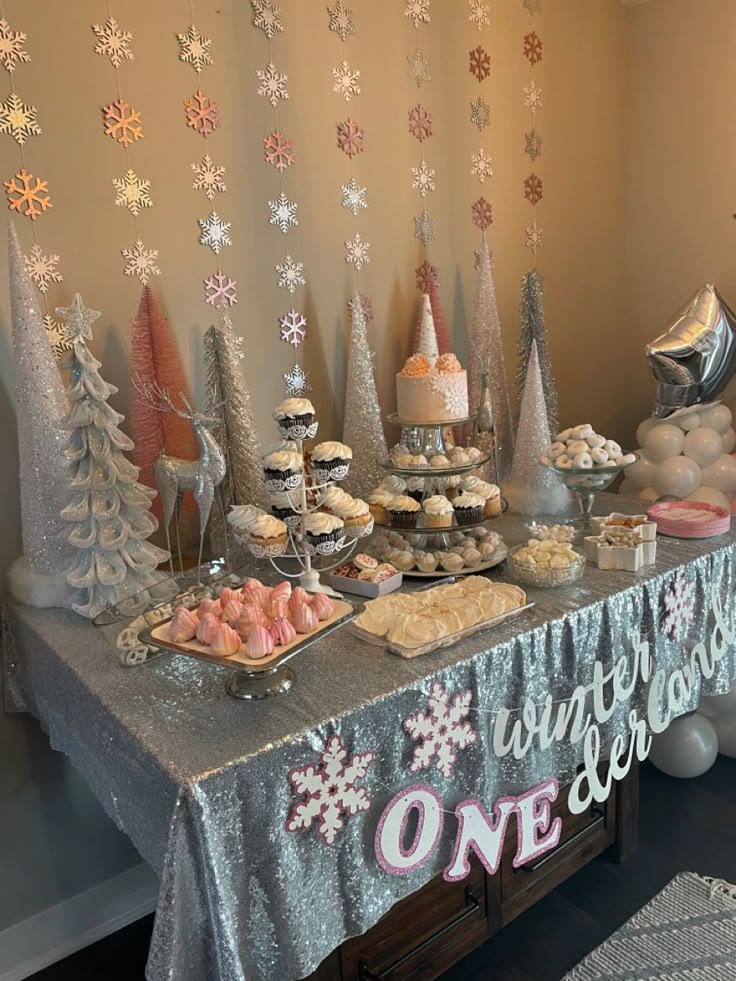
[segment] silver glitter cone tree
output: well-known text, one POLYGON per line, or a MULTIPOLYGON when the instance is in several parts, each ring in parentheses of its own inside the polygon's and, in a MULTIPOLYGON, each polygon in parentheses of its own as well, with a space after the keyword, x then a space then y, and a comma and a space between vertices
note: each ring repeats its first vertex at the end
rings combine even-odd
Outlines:
POLYGON ((23 558, 29 572, 47 576, 61 574, 75 552, 66 540, 66 529, 60 517, 70 472, 63 450, 67 435, 62 426, 68 407, 58 369, 50 347, 35 289, 27 271, 14 225, 9 223, 9 271, 18 435, 23 558))
POLYGON ((158 528, 158 522, 149 510, 156 492, 138 482, 139 469, 123 455, 133 449, 133 443, 118 427, 124 417, 109 406, 107 401, 118 389, 103 380, 98 371, 100 364, 89 351, 86 342, 92 336, 91 325, 100 313, 85 308, 78 293, 71 307, 57 309, 72 347, 64 363, 70 374, 68 391, 70 410, 64 423, 69 435, 65 453, 72 466, 72 477, 67 487, 68 503, 61 513, 62 519, 73 526, 67 539, 78 555, 67 571, 67 582, 81 593, 80 601, 72 606, 82 616, 93 618, 110 606, 137 594, 139 603, 144 604, 146 591, 161 580, 155 568, 169 558, 168 553, 145 540, 158 528))
POLYGON ((521 289, 519 334, 517 341, 517 366, 515 383, 518 405, 520 406, 528 372, 532 343, 536 342, 549 425, 552 432, 557 433, 559 420, 557 391, 551 365, 543 305, 543 278, 537 270, 531 270, 523 277, 521 289))
POLYGON ((357 291, 352 306, 351 329, 343 430, 343 441, 353 449, 354 455, 348 476, 344 482, 347 491, 355 496, 364 497, 379 484, 385 475, 380 463, 388 454, 375 380, 373 354, 369 348, 366 319, 357 291))
POLYGON ((469 391, 471 411, 475 411, 480 402, 483 372, 488 371, 495 426, 498 471, 497 478, 500 482, 509 479, 513 460, 514 442, 512 419, 503 351, 500 321, 497 305, 490 253, 484 234, 480 256, 479 273, 475 304, 473 326, 470 340, 469 391))

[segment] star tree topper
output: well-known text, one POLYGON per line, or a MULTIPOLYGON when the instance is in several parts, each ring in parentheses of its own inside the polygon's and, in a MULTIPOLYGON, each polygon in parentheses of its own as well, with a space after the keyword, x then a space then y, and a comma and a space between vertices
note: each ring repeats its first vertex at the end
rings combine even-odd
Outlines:
POLYGON ((86 308, 80 294, 76 293, 71 306, 55 308, 62 321, 64 333, 67 339, 72 342, 79 340, 92 340, 92 324, 101 316, 100 312, 92 309, 86 308))

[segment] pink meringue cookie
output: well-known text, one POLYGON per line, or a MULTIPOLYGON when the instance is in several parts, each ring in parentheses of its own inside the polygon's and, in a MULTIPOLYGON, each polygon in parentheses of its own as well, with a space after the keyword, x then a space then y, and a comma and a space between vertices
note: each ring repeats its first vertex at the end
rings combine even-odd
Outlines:
POLYGON ((308 603, 302 603, 293 611, 292 618, 297 633, 302 634, 307 634, 317 629, 319 621, 317 614, 308 603))
POLYGON ((243 598, 250 594, 255 590, 262 588, 262 583, 257 579, 253 578, 249 578, 244 581, 240 591, 243 598))
POLYGON ((257 660, 273 653, 274 645, 274 639, 269 629, 263 626, 259 625, 254 627, 248 637, 246 648, 246 654, 248 658, 257 660))
POLYGON ((235 628, 245 641, 253 628, 258 625, 266 627, 270 627, 270 620, 266 613, 259 607, 253 604, 247 604, 241 608, 240 616, 235 624, 235 628))
POLYGON ((225 657, 229 657, 238 652, 241 646, 241 639, 238 633, 226 623, 219 623, 216 628, 211 643, 211 650, 214 655, 225 657))
POLYGON ((323 593, 315 593, 310 600, 310 605, 320 621, 328 620, 334 613, 335 609, 334 604, 328 595, 323 593))
POLYGON ((272 603, 276 598, 288 601, 292 593, 292 584, 288 581, 282 581, 271 590, 271 597, 272 603))
POLYGON ((309 601, 309 596, 305 590, 299 586, 294 588, 289 599, 289 607, 292 614, 298 606, 309 601))
POLYGON ((169 639, 175 643, 184 643, 191 640, 195 637, 199 623, 199 619, 194 612, 183 606, 176 607, 176 609, 169 625, 169 639))
POLYGON ((272 626, 272 631, 274 642, 276 646, 284 646, 291 643, 296 639, 297 633, 295 627, 287 617, 279 617, 274 620, 272 626))
POLYGON ((219 625, 220 621, 213 613, 205 613, 200 619, 199 624, 196 630, 196 640, 202 644, 207 645, 211 644, 216 629, 219 625))
POLYGON ((220 592, 219 599, 223 611, 231 600, 236 600, 242 604, 242 599, 239 590, 235 590, 225 585, 220 592))
POLYGON ((267 610, 269 605, 271 592, 267 587, 263 586, 260 589, 252 591, 248 598, 250 602, 257 604, 262 610, 267 610))
POLYGON ((209 598, 202 601, 197 611, 197 614, 201 619, 205 614, 210 613, 219 618, 222 611, 222 607, 219 600, 209 598))
POLYGON ((290 613, 288 600, 282 599, 274 599, 272 595, 269 603, 268 612, 272 619, 283 618, 290 618, 290 613))
POLYGON ((222 621, 232 626, 236 623, 239 618, 243 608, 239 599, 232 599, 223 607, 222 614, 222 621))

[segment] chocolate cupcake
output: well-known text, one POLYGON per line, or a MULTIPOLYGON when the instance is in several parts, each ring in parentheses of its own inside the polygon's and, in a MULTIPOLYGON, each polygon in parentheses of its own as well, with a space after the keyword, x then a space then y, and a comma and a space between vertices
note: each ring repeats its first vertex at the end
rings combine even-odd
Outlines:
POLYGON ((386 507, 390 515, 392 525, 396 527, 411 528, 416 528, 418 518, 421 511, 421 507, 419 503, 411 497, 402 495, 394 498, 386 507))
POLYGON ((300 513, 295 509, 294 504, 298 504, 297 497, 299 495, 293 492, 283 492, 272 494, 270 499, 271 511, 274 516, 285 523, 288 527, 296 528, 300 521, 300 513))
POLYGON ((315 421, 315 411, 311 402, 303 398, 290 398, 281 403, 273 412, 273 416, 277 423, 281 434, 286 439, 295 440, 312 439, 316 434, 318 425, 315 421))
POLYGON ((323 512, 314 512, 307 515, 304 520, 305 539, 307 546, 313 553, 328 554, 337 550, 344 541, 346 533, 343 520, 334 515, 323 512))
POLYGON ((475 494, 464 492, 453 499, 452 503, 457 521, 459 525, 466 525, 475 524, 481 521, 484 507, 484 502, 482 498, 475 494))
POLYGON ((314 447, 311 453, 311 460, 314 472, 317 478, 322 481, 339 481, 345 479, 348 473, 353 454, 352 449, 345 444, 335 441, 327 441, 314 447))
POLYGON ((270 491, 274 493, 282 492, 286 490, 295 490, 301 486, 303 478, 303 457, 294 450, 284 449, 266 454, 263 459, 264 472, 267 486, 270 491))

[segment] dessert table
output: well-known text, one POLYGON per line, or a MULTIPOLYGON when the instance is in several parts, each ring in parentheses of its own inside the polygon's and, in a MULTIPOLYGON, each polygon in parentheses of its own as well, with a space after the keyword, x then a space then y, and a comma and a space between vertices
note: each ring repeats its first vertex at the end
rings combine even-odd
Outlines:
MULTIPOLYGON (((658 539, 657 563, 635 575, 588 567, 582 580, 568 588, 526 591, 535 606, 518 617, 433 655, 406 661, 357 639, 344 628, 295 658, 296 684, 288 694, 260 702, 238 702, 225 694, 225 669, 171 654, 135 668, 124 668, 99 630, 70 612, 7 605, 4 622, 5 689, 8 710, 32 712, 43 724, 54 748, 67 754, 114 820, 160 877, 161 886, 147 974, 149 981, 293 979, 305 977, 343 940, 365 932, 398 901, 427 884, 449 861, 455 822, 449 817, 458 801, 474 796, 490 807, 502 795, 520 793, 554 776, 561 784, 572 779, 582 759, 582 743, 556 742, 543 751, 536 744, 524 758, 494 755, 492 721, 501 707, 520 707, 527 698, 566 700, 578 684, 590 684, 596 659, 610 666, 631 646, 631 636, 647 638, 655 667, 671 669, 689 664, 691 648, 713 628, 712 596, 716 594, 726 623, 736 624, 736 526, 727 535, 705 540, 658 539), (420 779, 440 792, 448 815, 437 849, 418 871, 397 878, 380 867, 373 852, 378 816, 397 791, 415 781, 409 770, 411 744, 401 722, 423 708, 434 681, 450 692, 471 691, 477 743, 459 755, 451 781, 435 769, 424 771, 420 779), (335 732, 351 754, 371 751, 375 758, 363 783, 373 806, 367 814, 350 815, 331 846, 311 830, 290 833, 284 825, 296 798, 288 777, 291 769, 314 761, 335 732), (694 588, 693 618, 677 638, 668 637, 661 628, 662 597, 680 569, 694 588)), ((646 715, 645 688, 641 683, 600 728, 604 753, 617 735, 627 734, 631 709, 646 715)), ((726 692, 736 679, 736 643, 730 643, 703 689, 711 694, 726 692)), ((493 524, 511 546, 526 540, 525 520, 507 513, 493 524)), ((640 512, 641 503, 602 493, 596 512, 640 512)), ((702 686, 696 678, 689 699, 678 704, 677 714, 696 708, 702 686)), ((509 578, 504 566, 491 571, 493 580, 509 578)))

